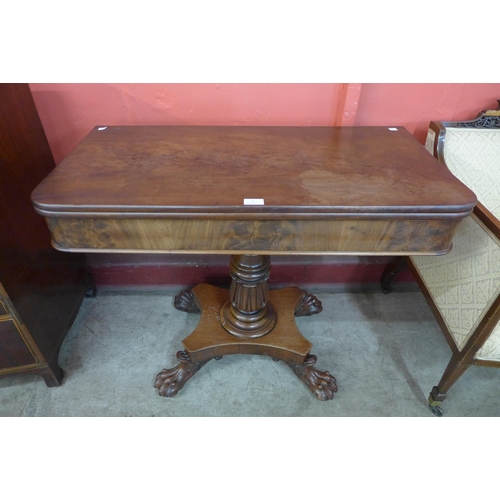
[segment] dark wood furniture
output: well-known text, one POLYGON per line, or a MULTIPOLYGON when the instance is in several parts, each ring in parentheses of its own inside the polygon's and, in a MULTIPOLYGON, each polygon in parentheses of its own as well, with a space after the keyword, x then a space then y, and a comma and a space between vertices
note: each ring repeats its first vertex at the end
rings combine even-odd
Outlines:
POLYGON ((432 388, 429 398, 430 407, 436 415, 441 416, 443 412, 441 406, 451 388, 471 365, 500 367, 500 109, 481 112, 474 120, 458 122, 431 122, 426 143, 428 150, 457 177, 476 193, 478 202, 471 215, 461 222, 457 230, 453 250, 444 257, 423 257, 411 256, 401 257, 389 263, 382 277, 383 292, 390 292, 392 279, 405 264, 409 266, 438 322, 451 349, 452 356, 438 384, 432 388))
POLYGON ((30 199, 32 190, 55 166, 28 84, 0 84, 0 355, 0 376, 22 373, 41 374, 48 386, 60 385, 63 373, 58 363, 59 349, 79 309, 85 290, 83 280, 84 256, 76 254, 63 254, 52 249, 50 234, 42 217, 34 212, 30 199))
POLYGON ((201 320, 194 332, 183 341, 185 349, 177 354, 178 365, 159 373, 155 383, 161 395, 173 397, 207 360, 234 353, 262 354, 285 361, 320 400, 332 399, 337 387, 334 377, 313 367, 317 358, 310 354, 311 344, 299 333, 293 316, 314 314, 322 311, 319 299, 295 287, 269 291, 270 254, 362 254, 367 255, 438 254, 448 252, 456 224, 470 213, 476 201, 475 195, 426 152, 414 137, 403 128, 371 127, 322 128, 314 127, 96 127, 83 141, 35 190, 32 197, 36 210, 46 218, 56 249, 73 252, 144 252, 229 254, 232 282, 229 291, 203 284, 177 295, 175 307, 188 312, 201 312, 201 320))

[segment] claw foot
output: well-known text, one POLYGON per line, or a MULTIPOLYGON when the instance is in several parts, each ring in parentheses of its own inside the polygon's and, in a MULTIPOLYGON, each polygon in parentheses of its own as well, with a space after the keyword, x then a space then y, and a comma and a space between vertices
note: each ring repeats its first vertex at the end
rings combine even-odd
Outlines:
POLYGON ((201 311, 193 293, 188 290, 184 290, 175 296, 174 303, 174 307, 179 310, 190 313, 197 313, 201 311))
POLYGON ((313 367, 318 358, 314 355, 308 355, 302 365, 290 364, 292 369, 299 379, 303 381, 316 396, 319 400, 324 401, 333 399, 335 393, 338 389, 336 384, 336 380, 328 371, 322 372, 313 367))
POLYGON ((164 369, 157 375, 154 387, 159 390, 160 396, 171 397, 175 396, 184 386, 187 381, 209 360, 196 363, 193 363, 185 351, 179 351, 176 356, 179 363, 176 367, 169 369, 164 369))
POLYGON ((297 306, 295 310, 295 316, 309 316, 320 313, 323 310, 321 301, 315 296, 311 294, 305 292, 301 302, 297 306))

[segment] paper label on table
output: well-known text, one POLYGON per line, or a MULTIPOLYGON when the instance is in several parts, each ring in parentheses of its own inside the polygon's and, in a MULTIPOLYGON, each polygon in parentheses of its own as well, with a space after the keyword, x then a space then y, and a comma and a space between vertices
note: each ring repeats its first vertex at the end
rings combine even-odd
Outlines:
POLYGON ((101 131, 107 129, 107 126, 103 126, 105 127, 98 127, 98 130, 101 131))
POLYGON ((399 129, 394 127, 389 127, 388 130, 391 131, 396 131, 399 129))
POLYGON ((254 198, 250 199, 244 199, 244 205, 264 205, 264 199, 260 199, 254 198))

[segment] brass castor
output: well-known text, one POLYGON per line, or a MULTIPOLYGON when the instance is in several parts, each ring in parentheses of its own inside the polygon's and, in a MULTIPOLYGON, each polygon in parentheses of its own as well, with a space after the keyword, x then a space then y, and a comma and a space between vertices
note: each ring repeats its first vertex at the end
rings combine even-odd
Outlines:
POLYGON ((437 406, 429 405, 429 407, 433 414, 439 417, 440 417, 443 415, 443 411, 440 406, 437 406))

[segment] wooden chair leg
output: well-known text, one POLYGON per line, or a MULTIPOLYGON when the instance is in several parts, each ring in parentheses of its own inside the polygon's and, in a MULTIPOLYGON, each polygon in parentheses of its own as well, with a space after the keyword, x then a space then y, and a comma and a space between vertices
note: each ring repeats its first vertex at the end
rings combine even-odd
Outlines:
POLYGON ((452 356, 450 361, 437 386, 433 387, 428 399, 430 408, 436 415, 441 416, 442 414, 442 410, 439 405, 447 398, 447 392, 471 365, 460 363, 458 356, 452 356))
POLYGON ((388 263, 385 268, 382 274, 381 281, 381 285, 382 291, 385 295, 389 293, 393 290, 391 284, 394 277, 397 274, 405 267, 406 263, 404 256, 398 256, 388 263))

